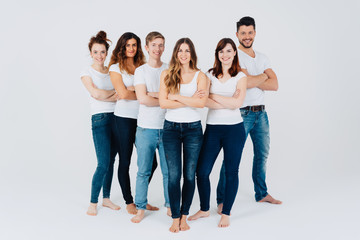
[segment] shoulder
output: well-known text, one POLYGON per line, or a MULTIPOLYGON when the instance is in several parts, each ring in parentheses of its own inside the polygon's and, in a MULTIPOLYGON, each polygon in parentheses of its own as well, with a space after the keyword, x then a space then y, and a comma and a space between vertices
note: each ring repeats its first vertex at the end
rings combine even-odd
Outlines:
POLYGON ((238 78, 238 80, 243 78, 246 77, 245 72, 244 74, 241 70, 235 77, 237 80, 238 78))
POLYGON ((164 69, 161 73, 161 77, 164 77, 168 74, 169 70, 170 69, 164 69))
POLYGON ((91 66, 86 66, 85 68, 84 66, 80 73, 80 77, 89 76, 90 78, 92 74, 91 71, 91 66))
POLYGON ((265 59, 268 60, 268 58, 264 53, 256 51, 255 49, 254 51, 257 57, 261 59, 265 59))
POLYGON ((109 72, 118 72, 116 73, 123 74, 121 72, 118 64, 112 64, 109 68, 109 72))
POLYGON ((140 66, 135 69, 135 71, 134 76, 136 74, 140 74, 144 72, 147 65, 148 64, 144 64, 140 66))

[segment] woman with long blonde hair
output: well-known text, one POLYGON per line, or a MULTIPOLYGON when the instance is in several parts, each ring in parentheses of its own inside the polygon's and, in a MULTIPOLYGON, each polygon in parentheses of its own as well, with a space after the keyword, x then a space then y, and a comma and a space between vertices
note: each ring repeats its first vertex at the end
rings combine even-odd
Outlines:
POLYGON ((192 200, 195 188, 195 173, 203 136, 199 109, 204 107, 207 99, 208 85, 207 78, 204 73, 197 68, 197 58, 194 46, 192 42, 189 38, 182 38, 176 42, 168 69, 163 71, 161 75, 159 97, 160 107, 167 109, 165 116, 163 139, 164 147, 169 174, 169 182, 168 186, 171 211, 173 222, 169 230, 172 232, 186 231, 190 228, 187 222, 187 217, 192 200), (184 182, 181 190, 180 183, 183 168, 183 176, 184 182), (183 147, 183 162, 181 159, 181 150, 183 147))

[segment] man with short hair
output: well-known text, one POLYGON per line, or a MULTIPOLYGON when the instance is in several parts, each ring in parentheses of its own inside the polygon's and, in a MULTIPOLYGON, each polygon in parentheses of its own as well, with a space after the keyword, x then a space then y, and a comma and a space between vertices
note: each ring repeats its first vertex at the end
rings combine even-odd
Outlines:
MULTIPOLYGON (((237 30, 236 35, 239 41, 238 52, 240 66, 243 72, 248 76, 246 96, 243 105, 240 109, 244 124, 246 135, 250 134, 251 139, 253 143, 254 156, 253 163, 252 177, 254 184, 255 196, 256 202, 268 202, 274 204, 281 204, 282 202, 273 198, 267 191, 267 186, 265 181, 266 173, 266 163, 269 151, 270 143, 269 126, 268 117, 265 108, 264 99, 265 91, 278 91, 278 83, 277 76, 271 68, 269 59, 263 54, 254 50, 252 46, 256 35, 255 24, 255 20, 251 17, 246 16, 240 19, 237 23, 237 30)), ((225 169, 223 164, 220 175, 217 191, 217 196, 218 210, 221 213, 223 203, 225 186, 225 169)))
MULTIPOLYGON (((154 154, 157 148, 159 154, 161 170, 163 175, 163 182, 165 205, 168 209, 168 215, 171 215, 170 208, 170 204, 168 190, 168 170, 162 141, 163 127, 165 116, 165 109, 161 109, 159 105, 158 95, 160 84, 160 76, 162 71, 169 67, 160 60, 165 47, 165 39, 161 33, 157 32, 150 32, 146 38, 146 44, 145 48, 149 55, 149 59, 147 63, 137 68, 134 75, 134 84, 137 98, 140 104, 137 122, 137 127, 135 143, 137 151, 138 158, 137 162, 138 166, 138 170, 136 182, 136 189, 135 202, 137 210, 137 215, 130 220, 135 223, 139 223, 144 218, 147 202, 148 185, 152 167, 154 154)), ((157 208, 149 210, 159 210, 157 208)))

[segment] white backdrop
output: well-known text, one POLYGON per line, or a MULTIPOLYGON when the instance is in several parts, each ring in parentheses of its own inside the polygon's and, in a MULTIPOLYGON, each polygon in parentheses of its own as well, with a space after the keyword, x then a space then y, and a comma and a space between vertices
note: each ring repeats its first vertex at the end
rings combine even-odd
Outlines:
MULTIPOLYGON (((151 224, 151 216, 141 225, 133 227, 123 209, 120 216, 108 211, 90 220, 85 214, 90 194, 90 183, 96 161, 91 135, 88 97, 79 77, 80 69, 91 62, 87 46, 88 40, 100 30, 106 31, 113 42, 110 53, 121 35, 128 30, 136 33, 143 41, 147 33, 155 30, 164 34, 167 42, 163 60, 168 63, 175 42, 182 37, 189 37, 194 41, 201 70, 206 71, 213 65, 215 45, 222 37, 230 37, 236 42, 236 21, 247 15, 254 17, 257 25, 257 34, 253 48, 268 55, 279 80, 279 92, 266 92, 266 104, 271 126, 271 148, 268 163, 269 192, 285 202, 281 207, 251 205, 253 211, 246 211, 243 206, 254 203, 251 176, 251 141, 247 142, 241 165, 239 195, 234 207, 234 222, 228 230, 216 229, 217 215, 203 226, 193 225, 190 231, 176 236, 177 238, 200 237, 204 234, 207 238, 228 236, 269 237, 289 239, 317 236, 337 239, 346 235, 348 240, 354 238, 359 220, 354 214, 360 210, 356 201, 359 197, 359 122, 359 88, 360 38, 359 1, 224 1, 119 1, 33 1, 3 2, 0 13, 1 36, 0 47, 0 107, 1 111, 0 138, 0 204, 4 208, 0 214, 0 239, 89 239, 101 236, 113 237, 133 234, 138 239, 158 227, 157 239, 171 239, 166 231, 172 220, 165 218, 151 224), (111 225, 121 221, 117 228, 111 225), (268 215, 262 216, 262 208, 268 215), (251 219, 254 225, 247 225, 251 219)), ((162 204, 160 171, 156 172, 149 199, 157 205, 162 204)), ((125 210, 117 179, 114 175, 112 197, 125 210)), ((133 190, 136 171, 136 152, 131 167, 133 190)), ((217 181, 220 157, 212 176, 213 188, 217 181)), ((198 199, 196 191, 191 212, 198 210, 198 199)), ((215 196, 212 192, 212 205, 215 206, 215 196)))

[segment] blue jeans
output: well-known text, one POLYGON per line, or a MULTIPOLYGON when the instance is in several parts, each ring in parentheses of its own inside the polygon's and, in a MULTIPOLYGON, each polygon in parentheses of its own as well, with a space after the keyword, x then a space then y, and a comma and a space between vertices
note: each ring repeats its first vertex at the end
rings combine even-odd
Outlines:
MULTIPOLYGON (((133 148, 135 142, 135 138, 137 123, 137 119, 127 118, 116 116, 115 115, 113 123, 116 142, 116 148, 119 155, 118 178, 121 188, 124 199, 127 205, 133 203, 133 198, 131 192, 130 178, 129 174, 129 170, 133 148)), ((152 174, 155 170, 157 165, 156 157, 154 156, 152 174)), ((149 180, 150 181, 152 173, 149 180)))
POLYGON ((113 165, 114 160, 116 155, 116 150, 115 141, 112 129, 113 113, 112 112, 108 113, 101 113, 92 115, 91 122, 92 120, 92 132, 93 138, 97 159, 97 167, 92 179, 91 196, 91 203, 97 203, 99 194, 102 186, 103 190, 103 198, 109 198, 112 179, 113 165))
MULTIPOLYGON (((244 124, 246 134, 246 138, 249 133, 253 144, 254 156, 253 161, 252 178, 254 183, 255 197, 256 201, 259 201, 268 195, 267 188, 265 180, 266 174, 266 163, 269 152, 270 144, 269 123, 267 114, 265 110, 257 112, 254 112, 250 110, 244 110, 240 109, 244 124)), ((220 179, 217 188, 217 204, 223 203, 224 199, 225 179, 225 168, 223 163, 220 174, 220 179)))
POLYGON ((188 215, 195 189, 195 174, 203 137, 201 122, 200 121, 187 123, 178 123, 165 120, 164 125, 163 141, 166 159, 168 167, 169 175, 168 192, 169 190, 170 205, 173 219, 178 218, 182 215, 188 215), (183 180, 182 192, 180 186, 180 181, 182 173, 183 168, 183 180), (183 162, 181 159, 181 151, 183 147, 183 162), (182 200, 180 208, 180 199, 182 200))
POLYGON ((224 156, 225 172, 226 182, 224 192, 225 192, 224 201, 222 212, 224 214, 229 215, 237 193, 239 183, 238 174, 239 166, 244 145, 246 140, 244 127, 243 123, 232 125, 207 125, 205 130, 204 139, 197 168, 197 181, 200 200, 200 206, 202 211, 208 211, 210 207, 210 181, 209 177, 220 150, 223 148, 224 156))
POLYGON ((146 209, 147 201, 147 197, 149 181, 152 171, 153 159, 156 149, 158 149, 160 161, 160 165, 163 177, 163 183, 165 203, 165 207, 170 207, 169 197, 168 190, 168 169, 166 161, 165 156, 162 138, 163 134, 163 129, 149 129, 145 128, 137 127, 135 144, 136 146, 138 158, 137 162, 138 168, 137 176, 136 181, 136 189, 135 202, 137 209, 146 209))

